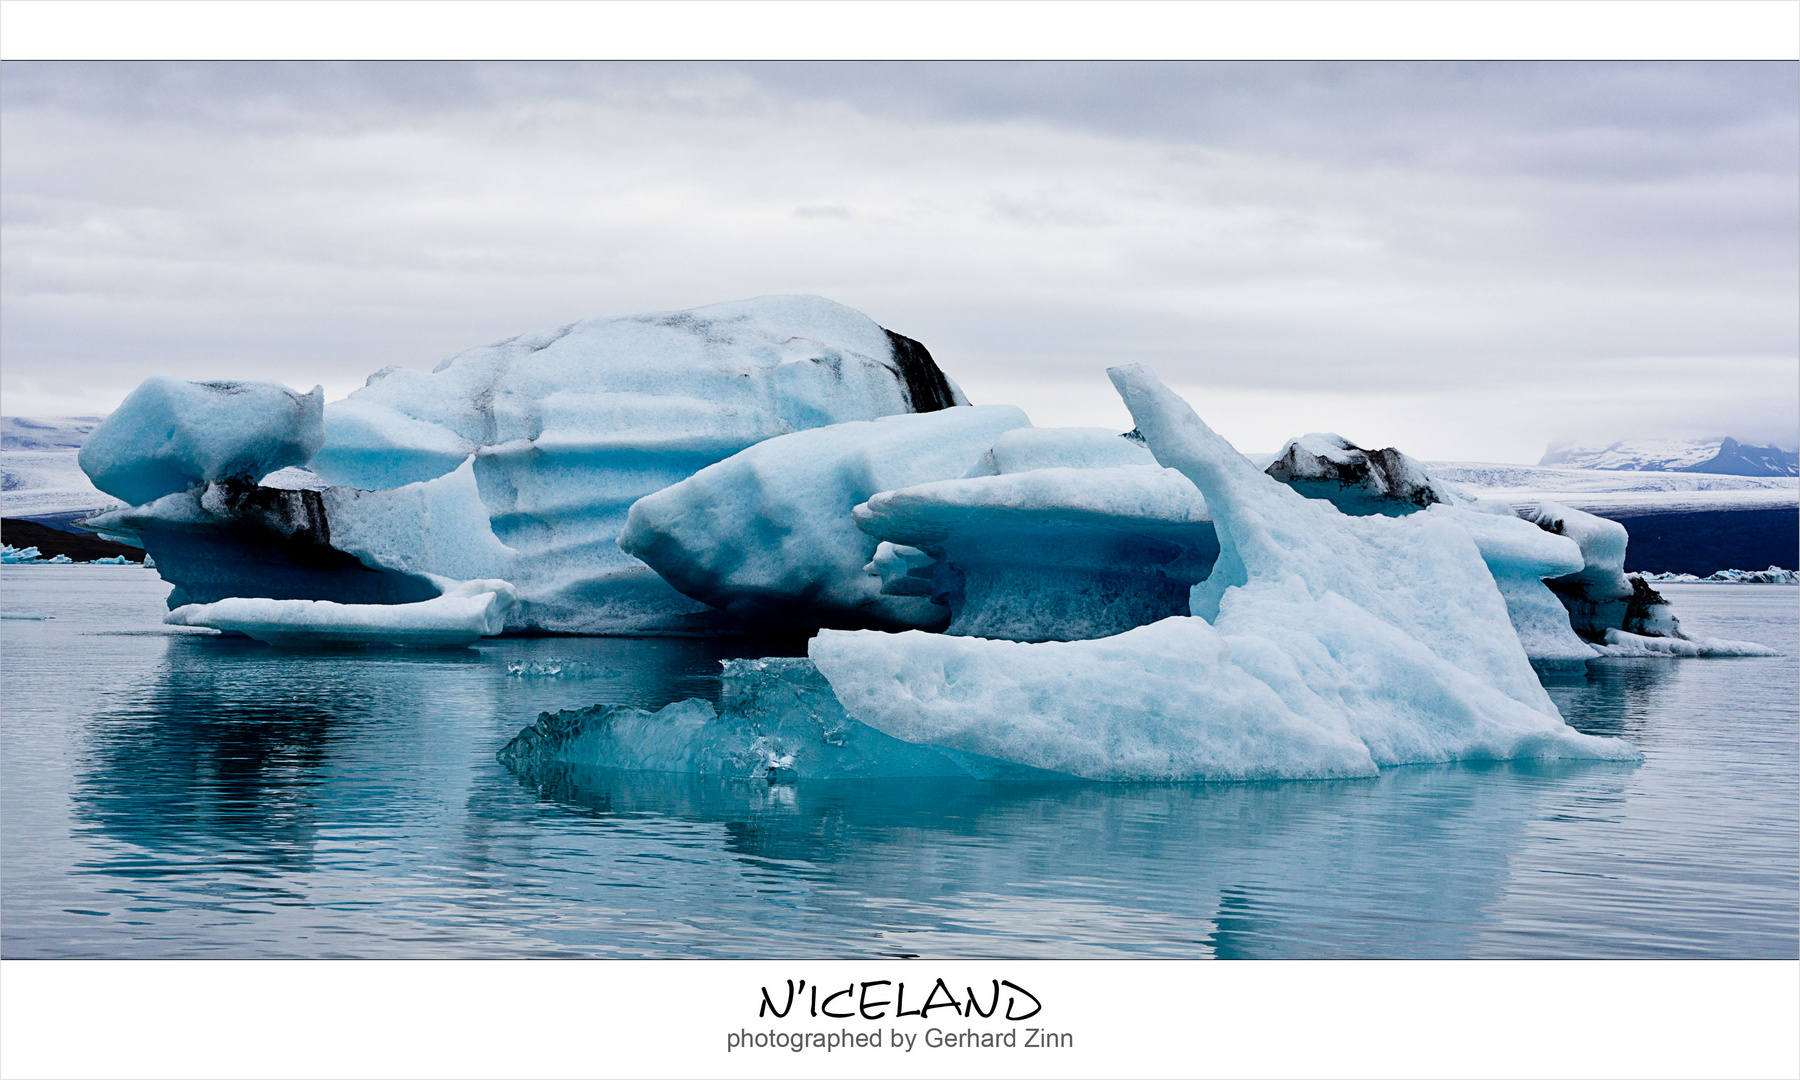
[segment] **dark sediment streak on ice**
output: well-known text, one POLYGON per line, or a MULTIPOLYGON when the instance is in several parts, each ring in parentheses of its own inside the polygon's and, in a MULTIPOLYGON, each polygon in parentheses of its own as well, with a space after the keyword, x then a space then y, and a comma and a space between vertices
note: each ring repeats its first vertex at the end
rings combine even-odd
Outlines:
POLYGON ((212 485, 206 496, 228 523, 207 529, 180 526, 134 528, 165 578, 177 586, 168 600, 171 608, 193 603, 211 603, 231 597, 322 600, 354 604, 399 604, 419 602, 439 596, 439 589, 424 577, 370 568, 353 555, 333 547, 322 496, 319 491, 264 488, 247 481, 229 480, 212 485))
POLYGON ((955 405, 954 395, 946 378, 923 343, 883 328, 892 345, 894 363, 905 384, 909 400, 915 412, 928 412, 941 410, 955 405))

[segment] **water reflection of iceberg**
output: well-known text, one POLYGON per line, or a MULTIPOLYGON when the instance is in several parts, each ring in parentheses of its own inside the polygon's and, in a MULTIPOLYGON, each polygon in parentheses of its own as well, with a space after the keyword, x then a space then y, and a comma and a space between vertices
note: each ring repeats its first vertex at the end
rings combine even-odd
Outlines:
POLYGON ((71 794, 74 813, 130 847, 116 850, 103 861, 105 871, 139 877, 183 874, 201 865, 265 874, 310 868, 321 825, 358 809, 357 802, 379 807, 390 788, 342 782, 378 758, 409 738, 424 740, 425 732, 408 729, 409 705, 445 694, 478 694, 482 664, 474 652, 466 658, 435 656, 421 663, 399 653, 377 657, 359 650, 289 652, 241 639, 171 638, 159 669, 140 694, 90 724, 71 794), (381 678, 370 678, 370 665, 381 666, 381 678))
MULTIPOLYGON (((494 750, 533 710, 592 698, 593 682, 511 677, 507 663, 548 654, 623 670, 605 692, 652 708, 705 682, 700 646, 566 639, 508 641, 466 658, 285 653, 248 642, 169 640, 149 680, 80 724, 70 806, 85 835, 77 870, 130 904, 204 910, 199 937, 226 951, 638 955, 1230 956, 1467 955, 1490 947, 1478 930, 1508 898, 1513 865, 1558 814, 1620 799, 1631 772, 1606 766, 1447 766, 1392 769, 1374 780, 1220 785, 978 784, 925 780, 766 784, 552 766, 511 777, 493 762, 494 750)), ((189 914, 158 916, 173 935, 140 946, 179 952, 189 914)), ((115 937, 95 950, 139 949, 115 937)))
POLYGON ((678 698, 717 692, 717 657, 749 649, 768 652, 772 644, 671 639, 514 639, 483 651, 419 653, 400 651, 281 649, 245 639, 170 637, 149 678, 128 696, 118 696, 85 722, 69 796, 74 815, 119 844, 91 848, 88 869, 140 878, 187 875, 221 868, 261 877, 314 869, 321 838, 354 832, 391 839, 403 828, 419 841, 454 850, 464 843, 462 824, 444 819, 440 808, 464 803, 476 779, 469 764, 493 761, 488 743, 472 753, 464 741, 468 728, 517 729, 512 716, 585 700, 584 682, 511 677, 508 669, 548 655, 616 674, 605 682, 609 694, 654 707, 678 698))
POLYGON ((1689 671, 1678 658, 1632 657, 1592 661, 1583 673, 1559 676, 1549 672, 1542 676, 1548 693, 1570 725, 1585 734, 1625 738, 1644 750, 1656 744, 1655 718, 1666 715, 1666 702, 1689 671))
MULTIPOLYGON (((1466 955, 1476 946, 1484 910, 1503 898, 1526 828, 1571 787, 1622 789, 1630 769, 1603 765, 1463 765, 1396 769, 1375 780, 1307 783, 1140 785, 986 784, 944 780, 766 783, 612 771, 549 762, 520 772, 519 780, 544 800, 584 809, 600 821, 665 818, 713 828, 749 885, 797 889, 793 903, 808 919, 866 927, 869 948, 895 955, 1170 955, 1205 956, 1466 955)), ((845 950, 842 940, 812 951, 821 955, 845 950)))

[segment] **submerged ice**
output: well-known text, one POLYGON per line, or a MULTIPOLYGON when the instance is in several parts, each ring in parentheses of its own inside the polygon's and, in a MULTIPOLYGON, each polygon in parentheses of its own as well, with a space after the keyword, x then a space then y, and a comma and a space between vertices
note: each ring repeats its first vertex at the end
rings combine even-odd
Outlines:
POLYGON ((609 705, 544 714, 499 751, 500 761, 520 772, 555 763, 624 770, 681 773, 736 780, 850 779, 948 777, 988 780, 1056 779, 1035 770, 975 754, 917 745, 883 734, 850 717, 812 663, 802 657, 724 661, 720 703, 692 698, 655 710, 609 705))

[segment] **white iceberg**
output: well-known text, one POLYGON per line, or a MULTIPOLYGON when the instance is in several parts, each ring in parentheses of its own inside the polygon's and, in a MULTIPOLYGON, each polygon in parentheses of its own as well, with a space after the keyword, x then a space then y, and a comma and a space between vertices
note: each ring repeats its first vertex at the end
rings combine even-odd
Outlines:
POLYGON ((515 589, 504 580, 477 580, 464 582, 441 582, 442 594, 430 600, 401 604, 344 604, 327 601, 234 597, 207 604, 192 604, 176 608, 164 617, 164 623, 233 631, 274 645, 359 645, 376 644, 417 647, 463 647, 482 637, 498 635, 504 629, 506 614, 516 600, 515 589))
POLYGON ((1437 481, 1424 465, 1393 447, 1369 452, 1337 434, 1312 434, 1290 440, 1265 468, 1266 474, 1308 497, 1328 501, 1346 514, 1401 516, 1428 509, 1440 513, 1454 509, 1452 517, 1470 533, 1494 577, 1529 660, 1547 668, 1575 667, 1598 654, 1574 631, 1568 610, 1542 579, 1583 571, 1587 565, 1572 540, 1551 538, 1521 520, 1506 502, 1469 495, 1437 481))
POLYGON ((94 434, 81 460, 99 482, 136 505, 98 519, 101 529, 146 543, 177 588, 170 606, 241 596, 405 604, 435 596, 425 578, 503 578, 516 584, 519 600, 509 617, 516 628, 583 633, 708 633, 732 628, 716 611, 676 590, 616 543, 631 503, 764 439, 821 426, 967 405, 921 344, 884 329, 859 313, 818 297, 768 297, 688 311, 596 319, 526 335, 449 358, 431 374, 386 368, 347 399, 321 408, 322 390, 305 398, 272 384, 147 382, 94 434))
POLYGON ((394 368, 372 375, 367 386, 325 408, 325 443, 309 467, 333 485, 383 490, 444 475, 474 455, 474 474, 497 539, 518 553, 512 572, 522 600, 514 616, 516 626, 585 633, 705 632, 719 628, 719 618, 706 605, 679 593, 616 543, 631 503, 766 439, 802 430, 902 413, 927 412, 968 403, 917 342, 885 330, 860 313, 819 297, 776 296, 685 311, 591 319, 452 356, 430 374, 394 368))
POLYGON ((809 655, 851 717, 907 742, 947 747, 1037 768, 1105 781, 1301 779, 1373 776, 1378 766, 1342 716, 1301 715, 1266 682, 1234 662, 1234 649, 1214 628, 1196 617, 1172 617, 1107 638, 1035 643, 929 634, 823 631, 809 643, 809 655))
POLYGON ((879 492, 962 474, 1006 431, 1029 428, 1027 415, 1013 406, 958 406, 928 413, 838 424, 771 438, 633 503, 617 543, 620 549, 648 564, 674 587, 749 624, 775 622, 816 626, 941 629, 949 619, 949 610, 920 596, 884 594, 880 581, 865 573, 878 541, 858 528, 851 510, 879 492))
POLYGON ((1726 657, 1764 657, 1781 655, 1777 651, 1756 643, 1724 639, 1701 639, 1684 637, 1654 637, 1634 634, 1610 628, 1605 635, 1605 644, 1596 649, 1599 655, 1614 657, 1672 657, 1695 658, 1726 657))
POLYGON ((809 653, 850 715, 894 737, 1102 779, 1223 779, 1368 775, 1381 766, 1468 759, 1563 758, 1638 761, 1637 751, 1621 740, 1584 736, 1565 725, 1531 668, 1494 579, 1464 524, 1448 513, 1350 517, 1324 502, 1307 499, 1260 472, 1142 367, 1110 370, 1156 460, 1185 474, 1203 494, 1222 550, 1212 575, 1196 592, 1211 618, 1175 617, 1107 639, 1034 644, 908 633, 827 630, 811 641, 809 653))
POLYGON ((215 481, 241 478, 252 482, 285 466, 304 464, 322 445, 323 387, 303 395, 274 382, 229 381, 191 382, 158 375, 146 380, 88 435, 78 454, 79 465, 99 490, 135 506, 215 481))

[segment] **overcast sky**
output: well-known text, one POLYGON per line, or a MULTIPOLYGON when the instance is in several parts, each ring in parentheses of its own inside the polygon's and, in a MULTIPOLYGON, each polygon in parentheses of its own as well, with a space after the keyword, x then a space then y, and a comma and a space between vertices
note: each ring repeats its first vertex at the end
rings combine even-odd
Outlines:
POLYGON ((1286 437, 1320 429, 1429 458, 1535 462, 1550 439, 1730 436, 1794 447, 1800 439, 1800 67, 1793 64, 1511 65, 798 65, 12 64, 0 68, 0 395, 9 416, 106 412, 147 375, 272 378, 339 399, 389 363, 426 369, 461 349, 587 316, 682 308, 778 292, 822 293, 923 342, 977 403, 1020 403, 1038 424, 1130 425, 1102 370, 1120 361, 1148 363, 1243 450, 1275 450, 1286 437))

